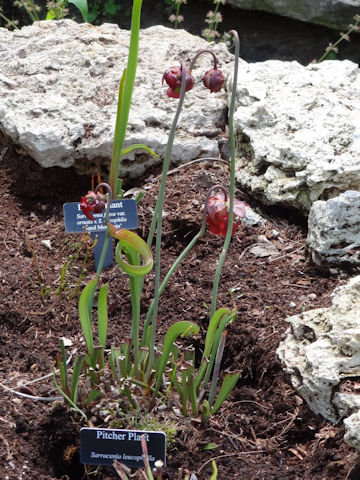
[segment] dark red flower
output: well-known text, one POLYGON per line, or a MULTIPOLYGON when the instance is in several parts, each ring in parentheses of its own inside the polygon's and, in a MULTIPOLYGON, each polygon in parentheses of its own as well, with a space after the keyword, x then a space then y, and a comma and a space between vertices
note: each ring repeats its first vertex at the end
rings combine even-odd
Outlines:
POLYGON ((81 198, 80 203, 80 207, 85 216, 89 219, 93 221, 95 220, 92 214, 101 213, 104 209, 107 201, 105 196, 99 192, 96 193, 90 190, 87 195, 81 198))
MULTIPOLYGON (((225 197, 224 193, 218 193, 214 195, 211 195, 208 202, 207 223, 211 232, 214 234, 222 236, 226 236, 229 217, 229 198, 225 202, 225 197)), ((240 223, 240 219, 244 217, 246 213, 245 208, 247 206, 246 202, 241 201, 235 198, 234 201, 234 217, 232 233, 233 235, 240 223)))
POLYGON ((224 83, 224 77, 221 71, 222 70, 220 70, 216 68, 212 68, 205 73, 203 79, 203 83, 206 88, 210 89, 211 93, 215 92, 219 92, 222 88, 224 83))
MULTIPOLYGON (((181 80, 181 67, 176 67, 172 67, 166 70, 163 75, 162 80, 162 84, 164 80, 165 80, 169 87, 167 91, 167 96, 174 98, 180 98, 181 80)), ((191 74, 190 70, 186 69, 186 84, 185 91, 192 89, 194 85, 194 80, 191 74)))

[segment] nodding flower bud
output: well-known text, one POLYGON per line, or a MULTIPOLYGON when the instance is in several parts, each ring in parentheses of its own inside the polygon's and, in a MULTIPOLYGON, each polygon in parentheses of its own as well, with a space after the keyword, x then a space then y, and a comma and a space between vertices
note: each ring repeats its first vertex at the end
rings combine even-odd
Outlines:
POLYGON ((93 214, 101 213, 104 209, 107 201, 106 196, 99 192, 95 193, 94 191, 89 191, 87 195, 81 198, 80 202, 80 206, 81 210, 87 218, 93 221, 95 220, 93 214))
POLYGON ((206 72, 203 78, 203 83, 206 88, 210 89, 211 93, 215 92, 219 92, 222 88, 224 83, 224 77, 221 71, 222 70, 220 70, 216 68, 212 68, 206 72))
MULTIPOLYGON (((224 193, 216 193, 218 194, 211 195, 208 201, 208 206, 207 221, 210 231, 214 234, 222 236, 226 236, 229 218, 229 199, 225 199, 224 193)), ((234 205, 233 212, 234 218, 233 222, 232 235, 241 223, 241 218, 245 217, 246 212, 245 207, 248 205, 244 202, 234 198, 234 205)))
MULTIPOLYGON (((162 84, 164 80, 165 80, 169 87, 167 91, 167 96, 174 98, 180 98, 181 82, 181 78, 182 76, 181 67, 176 67, 172 67, 166 70, 162 78, 162 84)), ((194 85, 194 80, 191 74, 190 70, 186 69, 186 82, 185 91, 192 89, 194 85)))

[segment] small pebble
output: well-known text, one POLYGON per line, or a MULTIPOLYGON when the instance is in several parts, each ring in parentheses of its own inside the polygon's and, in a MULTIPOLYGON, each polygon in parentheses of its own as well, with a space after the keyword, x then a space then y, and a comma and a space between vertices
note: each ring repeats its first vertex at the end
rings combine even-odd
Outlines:
POLYGON ((295 308, 296 307, 296 303, 294 302, 290 302, 289 305, 291 308, 295 308))
POLYGON ((42 245, 50 250, 51 250, 52 246, 51 248, 51 241, 49 240, 42 240, 41 243, 42 245))
POLYGON ((60 340, 62 340, 64 344, 64 347, 69 347, 73 345, 72 340, 70 339, 64 338, 66 337, 61 337, 60 340))
POLYGON ((317 296, 315 293, 311 293, 307 295, 307 298, 310 300, 314 300, 318 297, 317 296))

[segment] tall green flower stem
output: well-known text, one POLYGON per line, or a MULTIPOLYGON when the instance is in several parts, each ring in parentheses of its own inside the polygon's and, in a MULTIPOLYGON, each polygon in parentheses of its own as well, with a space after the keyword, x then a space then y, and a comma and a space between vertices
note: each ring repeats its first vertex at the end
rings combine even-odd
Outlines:
POLYGON ((333 44, 328 44, 330 45, 326 48, 324 53, 316 63, 320 63, 324 60, 327 59, 331 60, 335 58, 338 50, 337 47, 344 39, 348 41, 350 41, 349 35, 354 31, 357 32, 359 31, 360 15, 356 15, 354 16, 355 22, 355 24, 350 26, 349 30, 345 33, 340 33, 340 38, 333 44), (329 57, 329 53, 333 52, 334 53, 334 57, 329 57))
POLYGON ((127 67, 124 71, 120 84, 116 122, 114 138, 112 158, 108 182, 114 193, 114 199, 119 193, 118 174, 122 148, 125 138, 127 127, 130 108, 138 60, 140 22, 141 14, 142 0, 134 0, 133 5, 131 27, 130 42, 127 67))
POLYGON ((230 169, 229 207, 229 216, 227 232, 214 277, 211 302, 210 315, 210 319, 214 315, 216 308, 216 304, 219 285, 222 268, 225 260, 232 236, 234 204, 235 184, 235 144, 234 125, 233 121, 235 108, 235 104, 237 84, 238 71, 240 47, 240 43, 238 34, 234 29, 229 32, 234 36, 235 50, 235 60, 232 89, 229 112, 229 121, 230 143, 231 156, 230 169))
POLYGON ((24 0, 20 0, 20 2, 23 7, 27 12, 33 22, 38 21, 39 21, 39 16, 38 16, 36 7, 33 1, 34 0, 29 0, 28 4, 28 6, 24 0))
MULTIPOLYGON (((148 367, 147 376, 149 376, 154 357, 156 322, 158 311, 158 306, 159 298, 161 294, 160 289, 160 257, 161 245, 162 223, 162 215, 164 202, 166 182, 176 130, 185 96, 186 86, 186 66, 184 62, 181 63, 181 87, 178 105, 169 134, 163 164, 162 174, 158 197, 147 241, 149 247, 152 243, 153 238, 156 228, 155 264, 154 298, 152 304, 152 324, 151 328, 149 360, 148 367)), ((211 50, 203 49, 196 53, 192 61, 189 69, 192 69, 198 57, 204 53, 210 53, 213 58, 214 69, 217 69, 217 59, 215 55, 211 50)), ((148 325, 151 319, 147 319, 144 329, 142 344, 144 343, 148 333, 148 325)), ((166 283, 167 283, 175 268, 167 278, 166 283)), ((188 249, 181 259, 182 260, 189 250, 188 249)))
MULTIPOLYGON (((160 258, 161 246, 162 224, 162 217, 165 193, 167 174, 169 169, 173 145, 177 126, 185 96, 186 80, 186 64, 182 62, 181 67, 182 77, 180 95, 177 108, 169 134, 163 162, 162 174, 158 197, 147 241, 148 246, 151 245, 156 227, 155 264, 155 274, 154 291, 153 308, 152 323, 149 350, 149 358, 147 376, 150 375, 154 359, 156 324, 157 319, 160 285, 160 258)), ((145 331, 142 339, 146 338, 145 331)))
MULTIPOLYGON (((158 291, 158 296, 161 296, 171 277, 186 256, 191 250, 200 238, 204 236, 206 230, 206 226, 207 208, 209 199, 214 190, 222 190, 226 199, 227 193, 225 188, 221 185, 214 185, 208 190, 204 206, 200 231, 195 235, 191 241, 173 263, 161 284, 158 291)), ((144 345, 147 337, 147 333, 154 307, 154 299, 149 308, 144 325, 142 345, 144 345)))

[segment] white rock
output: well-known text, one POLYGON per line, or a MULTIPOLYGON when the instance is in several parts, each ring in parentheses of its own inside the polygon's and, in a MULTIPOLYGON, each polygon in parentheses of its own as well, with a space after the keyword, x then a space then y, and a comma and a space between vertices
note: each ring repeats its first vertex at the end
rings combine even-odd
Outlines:
POLYGON ((330 267, 353 268, 360 269, 360 192, 350 190, 345 192, 337 197, 326 201, 315 201, 311 208, 308 220, 309 227, 307 241, 308 246, 313 262, 321 267, 330 268, 330 267))
MULTIPOLYGON (((37 22, 30 26, 12 32, 0 28, 0 134, 26 154, 30 155, 44 167, 58 166, 67 167, 74 165, 82 172, 97 171, 101 163, 110 161, 117 103, 118 86, 123 70, 126 65, 129 42, 129 31, 122 30, 116 25, 107 24, 97 27, 87 24, 78 24, 70 20, 37 22)), ((182 30, 175 30, 157 26, 141 31, 140 37, 139 60, 125 146, 136 143, 146 144, 160 155, 164 154, 168 133, 178 102, 166 96, 166 87, 161 84, 162 75, 166 68, 179 64, 181 60, 189 61, 197 50, 209 47, 207 42, 182 30)), ((225 90, 215 96, 202 86, 202 75, 212 66, 210 54, 202 55, 193 72, 197 84, 186 97, 173 150, 173 162, 183 162, 203 156, 218 156, 222 117, 226 109, 227 97, 225 90)), ((146 153, 138 151, 123 158, 120 168, 120 176, 138 176, 155 161, 146 153)), ((214 48, 225 75, 229 74, 229 64, 233 58, 224 44, 217 44, 214 48)))
POLYGON ((48 240, 43 240, 41 241, 41 245, 45 247, 50 250, 52 249, 51 240, 46 239, 48 240))
POLYGON ((353 23, 353 16, 359 13, 360 7, 360 0, 265 0, 228 0, 228 3, 236 7, 245 9, 266 11, 272 13, 277 14, 299 20, 309 22, 326 26, 330 28, 339 29, 346 29, 350 23, 353 23))
POLYGON ((72 340, 65 337, 61 337, 60 340, 63 341, 64 347, 69 347, 73 345, 73 344, 72 340))
POLYGON ((259 226, 267 224, 267 220, 256 212, 249 206, 247 205, 245 209, 246 214, 244 218, 241 219, 242 224, 248 225, 251 226, 259 226))
POLYGON ((360 428, 360 409, 358 411, 348 417, 349 418, 344 419, 345 431, 344 440, 351 446, 359 451, 360 451, 360 434, 359 436, 360 428))
MULTIPOLYGON (((344 191, 360 189, 360 71, 357 65, 349 61, 329 61, 304 67, 296 62, 267 61, 262 63, 249 64, 240 61, 235 118, 234 122, 238 139, 237 164, 237 179, 243 187, 249 190, 267 204, 280 204, 297 208, 304 211, 309 210, 313 202, 319 199, 333 197, 344 191)), ((228 79, 228 90, 231 91, 231 79, 228 79)))
MULTIPOLYGON (((348 415, 360 408, 359 396, 336 392, 341 381, 359 376, 360 368, 360 276, 355 276, 346 285, 336 288, 332 295, 332 306, 328 308, 322 308, 302 313, 287 319, 291 326, 284 341, 278 347, 277 354, 294 387, 307 402, 311 410, 334 422, 338 420, 340 415, 348 415)), ((360 429, 358 435, 360 443, 360 429)))

